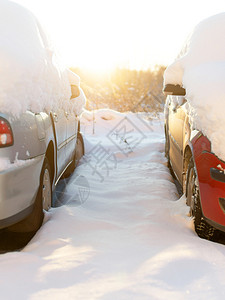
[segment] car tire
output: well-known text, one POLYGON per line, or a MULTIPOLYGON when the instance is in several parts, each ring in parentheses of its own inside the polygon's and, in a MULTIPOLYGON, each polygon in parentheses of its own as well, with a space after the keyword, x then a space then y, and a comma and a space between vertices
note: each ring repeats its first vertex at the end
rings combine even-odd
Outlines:
POLYGON ((77 137, 75 151, 74 157, 72 162, 69 166, 65 172, 63 177, 66 178, 70 176, 74 171, 78 164, 81 158, 84 154, 84 143, 82 134, 79 131, 77 134, 77 137))
POLYGON ((40 197, 39 202, 43 203, 42 204, 42 208, 41 210, 43 213, 43 210, 47 211, 51 208, 52 204, 52 177, 51 168, 49 162, 47 158, 45 158, 45 159, 42 170, 41 176, 40 185, 39 189, 41 190, 40 194, 42 194, 38 197, 40 197))
POLYGON ((30 215, 23 220, 16 224, 7 228, 9 232, 19 232, 17 233, 33 232, 35 233, 41 226, 43 222, 44 214, 44 210, 48 210, 51 206, 52 200, 52 175, 50 165, 48 160, 47 157, 45 157, 40 177, 40 183, 37 195, 34 204, 33 210, 30 215))
POLYGON ((75 167, 77 166, 80 160, 83 156, 85 151, 84 150, 84 143, 82 134, 79 132, 78 131, 77 140, 75 154, 75 167))
POLYGON ((170 157, 169 152, 169 140, 168 133, 166 128, 166 124, 164 127, 165 133, 165 156, 167 159, 167 165, 173 178, 177 178, 176 177, 174 173, 173 169, 171 165, 170 157))
POLYGON ((165 134, 165 156, 168 160, 169 162, 169 142, 168 135, 166 127, 166 125, 164 126, 165 134))
POLYGON ((199 187, 198 180, 193 160, 191 157, 189 164, 187 174, 186 195, 187 199, 187 203, 190 207, 190 215, 194 217, 194 224, 195 230, 198 236, 201 238, 209 240, 215 240, 217 234, 217 230, 206 222, 203 217, 200 200, 199 187))
POLYGON ((167 166, 173 178, 173 179, 177 181, 176 176, 173 170, 170 159, 169 150, 169 140, 168 133, 166 129, 166 124, 164 128, 165 130, 165 156, 167 159, 167 166))

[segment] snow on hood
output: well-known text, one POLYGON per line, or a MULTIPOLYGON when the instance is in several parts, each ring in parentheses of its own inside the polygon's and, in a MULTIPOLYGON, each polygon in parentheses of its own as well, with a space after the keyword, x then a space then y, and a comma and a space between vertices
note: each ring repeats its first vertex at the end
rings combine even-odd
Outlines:
POLYGON ((192 127, 200 130, 209 138, 212 143, 212 151, 222 159, 225 160, 225 138, 223 130, 225 127, 224 111, 225 107, 225 22, 225 13, 221 13, 204 20, 198 24, 188 38, 185 44, 177 58, 166 70, 164 76, 164 84, 178 84, 182 86, 186 89, 186 97, 190 106, 190 120, 192 127))
MULTIPOLYGON (((23 112, 30 110, 34 112, 38 112, 43 110, 50 111, 48 110, 59 108, 65 105, 65 101, 70 102, 71 91, 69 81, 71 74, 69 75, 68 71, 61 63, 49 39, 32 13, 18 4, 5 0, 0 0, 0 76, 1 80, 0 87, 0 111, 10 113, 15 116, 19 116, 23 112)), ((72 81, 79 82, 79 77, 72 76, 72 81)))

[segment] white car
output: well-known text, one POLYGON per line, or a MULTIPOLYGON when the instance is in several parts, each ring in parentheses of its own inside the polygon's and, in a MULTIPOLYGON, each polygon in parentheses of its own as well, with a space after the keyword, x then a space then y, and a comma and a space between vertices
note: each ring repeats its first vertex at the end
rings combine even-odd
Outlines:
POLYGON ((31 13, 22 7, 12 2, 6 1, 0 1, 0 59, 1 63, 0 103, 0 228, 7 228, 12 231, 19 232, 28 232, 35 231, 41 226, 43 219, 43 209, 48 210, 52 203, 52 192, 62 175, 68 176, 72 173, 78 161, 84 153, 83 139, 80 130, 79 114, 85 101, 85 96, 80 86, 79 77, 60 65, 57 60, 39 23, 31 13))

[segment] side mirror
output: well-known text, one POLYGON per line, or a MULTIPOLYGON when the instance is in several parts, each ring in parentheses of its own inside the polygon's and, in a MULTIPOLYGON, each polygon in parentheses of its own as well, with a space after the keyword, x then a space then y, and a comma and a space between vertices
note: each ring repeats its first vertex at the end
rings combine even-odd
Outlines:
POLYGON ((71 92, 72 96, 71 94, 71 99, 78 97, 80 94, 80 90, 78 86, 76 85, 71 85, 71 92))
POLYGON ((168 84, 164 87, 163 91, 165 95, 169 95, 184 96, 186 95, 186 90, 182 87, 180 85, 168 84))

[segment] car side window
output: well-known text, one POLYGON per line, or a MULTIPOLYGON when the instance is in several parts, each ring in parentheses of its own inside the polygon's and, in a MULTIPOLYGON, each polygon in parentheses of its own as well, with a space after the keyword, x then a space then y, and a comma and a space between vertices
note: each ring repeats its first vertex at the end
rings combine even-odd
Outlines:
POLYGON ((180 102, 180 106, 184 105, 187 101, 184 97, 180 97, 182 98, 180 102))
POLYGON ((169 104, 173 110, 175 110, 186 103, 187 101, 184 97, 180 96, 172 96, 169 104))

